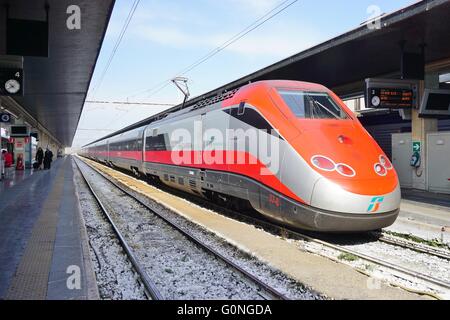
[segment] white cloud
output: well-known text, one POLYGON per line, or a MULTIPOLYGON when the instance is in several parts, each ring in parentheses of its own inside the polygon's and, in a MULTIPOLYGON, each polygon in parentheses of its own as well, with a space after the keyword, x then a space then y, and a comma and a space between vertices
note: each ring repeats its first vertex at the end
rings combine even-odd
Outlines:
MULTIPOLYGON (((279 26, 267 32, 254 32, 248 34, 226 48, 225 51, 237 53, 242 55, 251 56, 255 55, 281 57, 282 58, 314 45, 320 36, 315 32, 308 32, 304 28, 299 32, 299 27, 286 26, 279 26)), ((221 33, 194 34, 175 27, 158 27, 142 26, 135 30, 137 35, 148 41, 175 48, 196 48, 201 47, 207 50, 211 50, 220 46, 231 38, 235 34, 221 33)))
POLYGON ((284 1, 280 0, 228 0, 229 3, 230 1, 230 5, 245 9, 258 14, 267 12, 282 2, 284 1))
POLYGON ((200 44, 199 43, 199 39, 191 36, 180 29, 172 27, 141 26, 135 30, 137 35, 147 40, 164 45, 178 48, 183 47, 188 47, 200 44))

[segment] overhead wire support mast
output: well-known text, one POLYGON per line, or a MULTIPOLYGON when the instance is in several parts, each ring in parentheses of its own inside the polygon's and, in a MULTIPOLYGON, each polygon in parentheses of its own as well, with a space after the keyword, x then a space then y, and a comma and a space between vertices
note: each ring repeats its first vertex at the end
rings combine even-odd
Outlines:
POLYGON ((190 95, 190 94, 187 82, 188 82, 188 79, 184 77, 177 77, 171 80, 176 86, 184 95, 184 99, 182 105, 182 107, 183 109, 186 102, 190 95))
MULTIPOLYGON (((272 9, 241 31, 226 41, 221 45, 208 53, 204 56, 185 68, 181 71, 176 74, 183 75, 191 71, 217 54, 226 48, 239 40, 245 36, 249 33, 258 28, 299 1, 300 0, 285 0, 277 5, 272 9)), ((173 79, 169 79, 161 82, 154 86, 149 89, 142 90, 138 92, 132 94, 128 97, 134 97, 146 93, 150 93, 148 97, 152 96, 168 86, 173 79)))

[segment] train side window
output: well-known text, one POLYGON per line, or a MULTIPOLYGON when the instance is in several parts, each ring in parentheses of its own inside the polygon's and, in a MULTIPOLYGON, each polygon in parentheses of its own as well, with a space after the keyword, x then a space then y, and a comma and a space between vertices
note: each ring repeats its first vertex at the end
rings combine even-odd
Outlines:
POLYGON ((137 150, 141 151, 142 147, 142 140, 140 139, 139 138, 136 142, 136 146, 137 150))
POLYGON ((239 105, 238 110, 238 114, 237 114, 238 116, 243 115, 244 115, 245 111, 245 102, 241 102, 239 105))
POLYGON ((165 151, 167 150, 165 142, 165 139, 163 134, 160 134, 160 135, 149 137, 146 138, 146 150, 151 151, 165 151))

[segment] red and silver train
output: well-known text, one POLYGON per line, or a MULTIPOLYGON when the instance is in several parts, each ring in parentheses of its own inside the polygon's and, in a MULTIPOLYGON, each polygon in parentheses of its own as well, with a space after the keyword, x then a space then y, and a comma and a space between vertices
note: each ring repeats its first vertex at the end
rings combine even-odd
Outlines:
POLYGON ((210 99, 155 119, 146 125, 108 137, 83 147, 81 155, 112 166, 124 169, 159 180, 169 186, 220 202, 249 204, 263 215, 284 224, 307 230, 330 232, 354 232, 374 230, 392 225, 398 215, 400 203, 400 188, 397 175, 389 159, 348 108, 333 92, 321 85, 303 82, 278 80, 255 82, 215 99, 210 99), (270 146, 270 152, 261 153, 261 146, 270 146))

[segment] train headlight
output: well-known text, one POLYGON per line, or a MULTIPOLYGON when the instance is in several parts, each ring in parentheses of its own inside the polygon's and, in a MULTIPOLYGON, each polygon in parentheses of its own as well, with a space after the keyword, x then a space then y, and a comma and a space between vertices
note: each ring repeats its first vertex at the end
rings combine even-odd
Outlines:
POLYGON ((388 158, 382 155, 380 155, 379 160, 381 165, 388 170, 391 170, 393 167, 392 163, 387 159, 388 158))
POLYGON ((354 177, 356 174, 355 170, 351 167, 348 165, 340 163, 341 164, 337 164, 336 167, 337 172, 344 176, 349 177, 354 177))
POLYGON ((377 174, 381 176, 385 176, 387 174, 387 170, 382 164, 378 163, 377 162, 374 166, 374 169, 377 174))
POLYGON ((334 171, 336 167, 336 165, 334 161, 324 156, 318 155, 311 157, 311 163, 317 168, 321 170, 328 171, 334 171))
POLYGON ((336 171, 340 174, 347 177, 354 177, 356 174, 355 170, 347 164, 341 163, 336 164, 333 160, 327 157, 320 155, 316 155, 311 158, 311 163, 317 168, 321 170, 330 172, 335 171, 336 171))

